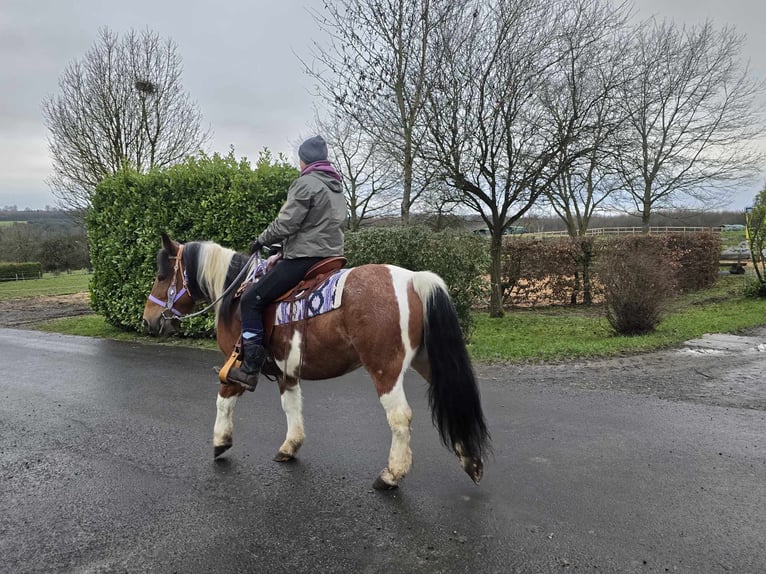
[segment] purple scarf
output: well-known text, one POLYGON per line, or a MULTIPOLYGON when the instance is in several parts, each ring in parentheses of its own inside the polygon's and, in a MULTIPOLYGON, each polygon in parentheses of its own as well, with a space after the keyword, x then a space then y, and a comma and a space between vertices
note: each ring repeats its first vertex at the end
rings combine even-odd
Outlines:
POLYGON ((328 174, 336 180, 341 181, 342 177, 336 170, 329 161, 321 160, 307 165, 300 175, 304 175, 314 171, 320 171, 328 174))

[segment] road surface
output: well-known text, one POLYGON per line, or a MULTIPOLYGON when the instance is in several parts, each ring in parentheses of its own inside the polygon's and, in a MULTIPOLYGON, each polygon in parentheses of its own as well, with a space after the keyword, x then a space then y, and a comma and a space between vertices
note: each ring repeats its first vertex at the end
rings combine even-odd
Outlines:
POLYGON ((424 381, 408 375, 406 390, 413 409, 414 468, 396 492, 374 492, 370 486, 385 463, 391 436, 371 383, 363 372, 324 382, 303 383, 307 439, 297 461, 287 464, 271 462, 286 428, 275 385, 265 382, 236 405, 234 446, 221 460, 213 462, 212 432, 217 388, 211 367, 220 361, 217 353, 0 328, 0 572, 232 572, 295 573, 352 572, 495 573, 518 572, 765 572, 766 566, 766 414, 759 395, 745 403, 719 392, 719 401, 704 400, 712 379, 736 381, 739 368, 751 379, 766 365, 766 354, 755 350, 730 359, 703 354, 684 372, 681 353, 571 365, 478 368, 485 409, 493 437, 494 457, 487 461, 484 481, 476 487, 438 440, 427 409, 424 381), (697 395, 660 398, 646 384, 647 379, 702 390, 697 395))

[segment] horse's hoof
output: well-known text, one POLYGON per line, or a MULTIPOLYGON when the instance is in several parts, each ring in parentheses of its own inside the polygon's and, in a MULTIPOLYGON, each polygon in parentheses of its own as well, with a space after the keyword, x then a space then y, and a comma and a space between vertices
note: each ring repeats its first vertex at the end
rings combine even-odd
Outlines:
POLYGON ((378 476, 373 484, 373 489, 378 490, 391 490, 399 488, 397 484, 390 484, 383 480, 382 477, 378 476))
POLYGON ((214 459, 216 459, 230 448, 231 448, 232 444, 226 444, 228 445, 215 446, 214 449, 214 459))
POLYGON ((294 460, 294 456, 287 453, 284 453, 280 451, 276 455, 273 460, 277 462, 289 462, 294 460))

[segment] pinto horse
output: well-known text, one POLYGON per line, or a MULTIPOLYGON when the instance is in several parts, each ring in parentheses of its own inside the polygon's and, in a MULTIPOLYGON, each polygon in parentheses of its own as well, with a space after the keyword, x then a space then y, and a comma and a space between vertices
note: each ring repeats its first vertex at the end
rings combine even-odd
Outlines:
MULTIPOLYGON (((396 266, 371 264, 348 269, 340 307, 300 322, 275 326, 268 345, 277 371, 281 401, 287 422, 287 435, 274 460, 281 462, 292 460, 305 440, 300 379, 315 380, 337 377, 363 366, 373 380, 393 435, 387 464, 372 485, 377 489, 396 488, 411 467, 410 428, 412 413, 403 388, 404 374, 410 366, 429 382, 428 396, 433 422, 444 445, 454 451, 467 474, 478 484, 483 474, 483 455, 488 451, 490 439, 480 400, 480 395, 453 304, 443 280, 431 272, 413 272, 396 266)), ((211 242, 190 242, 182 246, 163 233, 156 278, 143 315, 145 328, 152 334, 169 334, 177 330, 177 317, 191 312, 197 301, 216 302, 217 343, 226 357, 232 352, 240 334, 239 306, 233 295, 226 290, 248 263, 248 257, 211 242)), ((220 384, 217 400, 217 413, 214 429, 214 458, 232 447, 234 405, 245 390, 238 385, 220 384)))

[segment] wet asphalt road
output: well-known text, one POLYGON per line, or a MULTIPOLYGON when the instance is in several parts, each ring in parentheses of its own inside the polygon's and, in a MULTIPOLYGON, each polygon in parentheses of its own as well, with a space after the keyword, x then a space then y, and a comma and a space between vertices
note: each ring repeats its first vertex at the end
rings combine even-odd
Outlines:
POLYGON ((212 461, 212 433, 217 389, 212 366, 220 360, 215 352, 132 344, 6 329, 0 331, 0 572, 429 572, 766 572, 766 412, 703 406, 601 391, 581 391, 519 381, 480 381, 496 452, 478 488, 460 469, 456 459, 440 445, 425 403, 425 383, 412 375, 406 388, 415 416, 413 424, 414 468, 399 490, 384 494, 369 488, 385 461, 391 436, 371 383, 362 372, 331 381, 303 383, 307 439, 298 461, 283 465, 270 461, 283 438, 284 420, 275 386, 266 383, 240 401, 236 407, 234 446, 221 461, 212 461))

